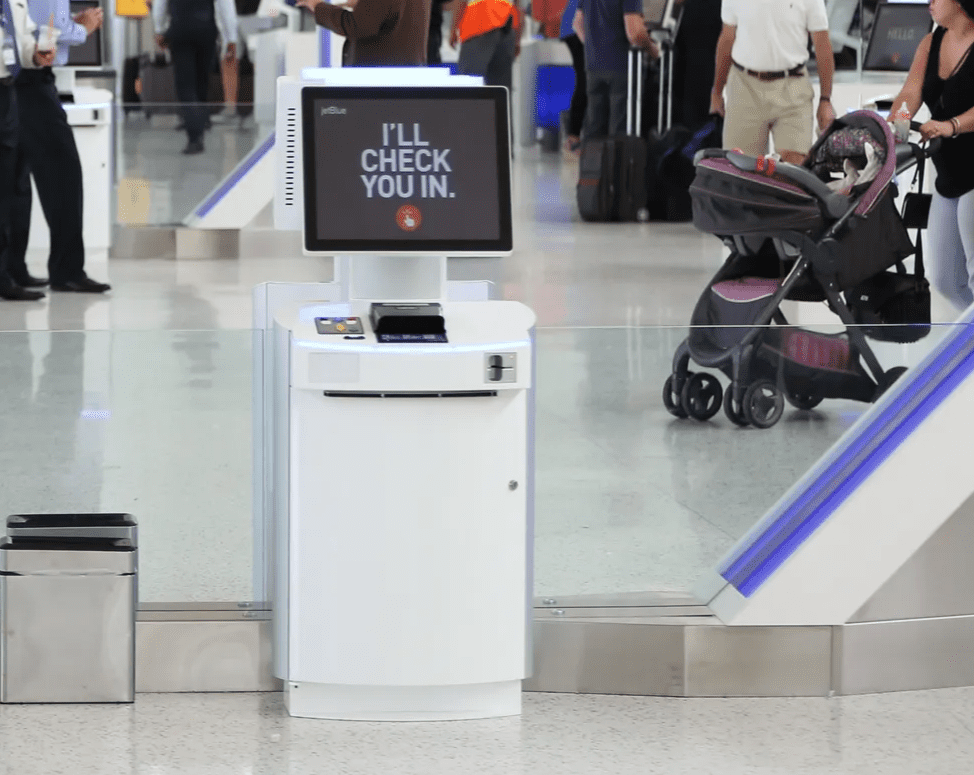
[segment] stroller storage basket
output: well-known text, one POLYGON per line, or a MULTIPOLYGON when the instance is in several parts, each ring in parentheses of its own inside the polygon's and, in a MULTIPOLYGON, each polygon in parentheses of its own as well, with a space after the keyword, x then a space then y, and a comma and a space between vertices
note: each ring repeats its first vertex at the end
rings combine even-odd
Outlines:
POLYGON ((762 338, 761 355, 772 362, 777 362, 781 371, 781 380, 788 396, 815 396, 823 398, 845 398, 866 402, 872 401, 876 386, 862 366, 858 353, 845 334, 827 335, 799 328, 769 328, 762 338))

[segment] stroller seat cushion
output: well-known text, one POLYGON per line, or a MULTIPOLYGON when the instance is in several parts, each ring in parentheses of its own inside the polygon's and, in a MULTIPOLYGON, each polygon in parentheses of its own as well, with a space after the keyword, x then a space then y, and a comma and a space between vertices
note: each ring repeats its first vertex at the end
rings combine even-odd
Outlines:
POLYGON ((771 278, 753 277, 743 277, 735 279, 727 280, 712 285, 712 291, 721 298, 730 302, 749 303, 773 296, 780 289, 780 280, 771 278))
POLYGON ((881 142, 865 127, 846 127, 831 133, 818 148, 814 158, 813 168, 817 173, 828 172, 843 172, 844 162, 848 159, 852 160, 857 169, 863 169, 868 163, 866 148, 871 148, 880 167, 886 160, 886 151, 881 142))

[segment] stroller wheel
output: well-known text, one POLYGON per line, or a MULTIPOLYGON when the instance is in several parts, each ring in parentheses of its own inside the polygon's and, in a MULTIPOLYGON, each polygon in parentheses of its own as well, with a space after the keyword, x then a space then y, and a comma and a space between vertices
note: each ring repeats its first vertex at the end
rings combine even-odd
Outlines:
POLYGON ((785 397, 789 404, 800 410, 810 410, 822 403, 823 397, 806 394, 786 392, 785 397))
POLYGON ((680 394, 674 392, 674 375, 671 374, 665 381, 662 394, 664 406, 670 414, 678 418, 687 418, 687 413, 682 405, 680 394))
POLYGON ((769 428, 776 424, 783 414, 784 404, 784 398, 782 393, 774 382, 763 378, 750 385, 744 395, 742 403, 742 411, 746 419, 756 427, 763 429, 769 428))
POLYGON ((725 392, 723 403, 725 414, 730 421, 736 425, 744 427, 749 424, 740 407, 734 409, 733 390, 733 386, 729 385, 725 392))
POLYGON ((685 381, 681 396, 681 404, 684 411, 692 418, 701 421, 707 421, 719 412, 722 402, 722 393, 720 382, 710 374, 698 372, 685 381))
POLYGON ((875 391, 873 399, 874 402, 880 398, 908 369, 901 366, 892 368, 884 372, 875 391))

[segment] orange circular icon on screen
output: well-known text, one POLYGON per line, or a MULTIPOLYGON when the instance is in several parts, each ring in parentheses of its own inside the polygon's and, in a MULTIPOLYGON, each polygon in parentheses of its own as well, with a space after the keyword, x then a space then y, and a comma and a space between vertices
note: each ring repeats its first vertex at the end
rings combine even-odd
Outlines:
POLYGON ((422 222, 422 218, 421 213, 418 208, 413 205, 408 204, 400 207, 396 214, 397 225, 404 231, 411 232, 419 228, 422 222))

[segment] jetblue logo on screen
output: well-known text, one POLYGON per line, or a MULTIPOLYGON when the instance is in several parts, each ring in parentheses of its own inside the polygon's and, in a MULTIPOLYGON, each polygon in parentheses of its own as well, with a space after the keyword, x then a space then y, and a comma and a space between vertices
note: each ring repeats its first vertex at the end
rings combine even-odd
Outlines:
POLYGON ((321 108, 321 113, 319 114, 323 116, 328 115, 346 115, 347 111, 345 108, 340 108, 336 106, 329 106, 327 107, 321 108))

